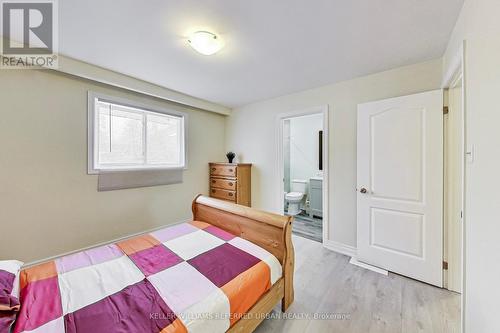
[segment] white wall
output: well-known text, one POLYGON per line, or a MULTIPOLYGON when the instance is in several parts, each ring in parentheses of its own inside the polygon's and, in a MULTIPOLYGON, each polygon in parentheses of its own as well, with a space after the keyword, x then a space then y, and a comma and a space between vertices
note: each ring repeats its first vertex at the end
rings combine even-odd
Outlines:
POLYGON ((197 193, 208 191, 208 161, 224 160, 224 116, 215 113, 189 109, 157 99, 46 70, 1 70, 0 77, 0 141, 2 145, 0 161, 0 259, 17 259, 28 261, 44 258, 156 227, 180 221, 191 217, 191 201, 197 193), (184 182, 179 184, 105 192, 97 192, 97 175, 87 175, 87 90, 126 98, 164 108, 172 108, 189 113, 188 142, 188 169, 184 174, 184 182))
POLYGON ((500 105, 498 101, 500 93, 500 0, 466 0, 444 58, 444 73, 448 72, 463 40, 466 40, 465 82, 466 100, 466 138, 468 145, 474 145, 474 162, 466 164, 466 195, 465 218, 466 227, 465 244, 465 303, 465 332, 500 332, 499 310, 500 290, 500 193, 498 189, 500 182, 499 172, 500 168, 500 105))
POLYGON ((276 114, 328 104, 330 108, 329 128, 330 132, 329 146, 330 158, 329 170, 330 176, 329 184, 331 194, 329 200, 330 217, 328 240, 348 246, 356 246, 356 116, 357 104, 392 97, 420 92, 440 88, 442 67, 442 61, 440 59, 396 69, 281 97, 248 105, 235 109, 226 121, 226 149, 234 151, 238 154, 241 161, 254 163, 252 178, 252 202, 254 207, 279 212, 277 197, 283 194, 271 189, 276 184, 277 170, 275 165, 277 148, 276 127, 276 114))
POLYGON ((310 178, 317 175, 319 171, 318 159, 319 157, 319 148, 318 135, 319 131, 323 129, 323 115, 321 114, 291 118, 290 121, 290 176, 291 180, 296 179, 300 179, 308 181, 310 178))

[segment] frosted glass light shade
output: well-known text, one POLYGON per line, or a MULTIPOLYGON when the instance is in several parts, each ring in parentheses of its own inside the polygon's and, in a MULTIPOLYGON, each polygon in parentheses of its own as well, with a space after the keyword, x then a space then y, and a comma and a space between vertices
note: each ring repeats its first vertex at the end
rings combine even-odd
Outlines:
POLYGON ((210 55, 214 54, 220 50, 224 46, 223 42, 220 37, 210 32, 204 31, 199 31, 192 33, 188 41, 192 48, 198 52, 204 55, 210 55))

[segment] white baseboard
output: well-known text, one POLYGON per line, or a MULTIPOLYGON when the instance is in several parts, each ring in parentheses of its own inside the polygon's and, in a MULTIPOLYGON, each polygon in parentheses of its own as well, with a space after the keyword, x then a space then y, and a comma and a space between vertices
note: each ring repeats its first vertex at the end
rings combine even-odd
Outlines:
POLYGON ((148 233, 171 226, 192 221, 192 218, 180 221, 165 225, 160 226, 143 231, 131 234, 114 239, 96 244, 86 247, 64 253, 53 256, 46 258, 23 264, 23 268, 25 268, 45 262, 53 260, 64 256, 73 254, 84 251, 101 246, 119 242, 127 239, 148 233))
POLYGON ((362 268, 367 269, 386 276, 388 275, 388 271, 375 266, 358 261, 355 257, 352 257, 350 261, 350 264, 352 264, 362 268))
POLYGON ((356 247, 355 247, 338 242, 330 240, 326 240, 323 242, 323 246, 328 249, 332 251, 352 257, 356 257, 357 253, 357 251, 356 247))

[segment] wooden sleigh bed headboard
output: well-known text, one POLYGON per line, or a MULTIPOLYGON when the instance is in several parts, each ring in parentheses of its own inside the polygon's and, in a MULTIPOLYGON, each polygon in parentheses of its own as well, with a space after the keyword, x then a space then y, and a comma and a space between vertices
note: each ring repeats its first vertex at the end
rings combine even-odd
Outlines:
POLYGON ((251 319, 258 319, 260 314, 270 312, 280 299, 282 303, 282 310, 286 311, 294 299, 293 279, 294 269, 294 250, 291 237, 293 217, 274 214, 216 199, 199 195, 192 202, 193 219, 206 222, 258 245, 273 254, 280 262, 283 268, 283 277, 262 298, 249 312, 257 316, 249 316, 249 320, 242 319, 231 328, 231 332, 245 332, 252 331, 263 319, 251 321, 251 319))

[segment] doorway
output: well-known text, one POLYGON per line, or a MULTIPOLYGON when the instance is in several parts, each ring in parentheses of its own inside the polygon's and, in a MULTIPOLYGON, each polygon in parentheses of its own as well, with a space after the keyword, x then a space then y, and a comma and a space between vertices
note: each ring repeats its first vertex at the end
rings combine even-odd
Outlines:
POLYGON ((277 117, 278 135, 277 190, 276 196, 278 211, 283 214, 295 217, 292 230, 295 235, 313 240, 321 243, 327 238, 328 232, 327 224, 328 216, 328 106, 281 114, 277 117))

